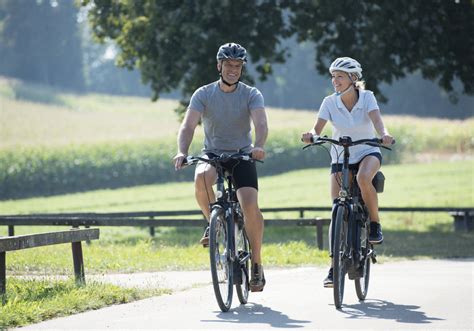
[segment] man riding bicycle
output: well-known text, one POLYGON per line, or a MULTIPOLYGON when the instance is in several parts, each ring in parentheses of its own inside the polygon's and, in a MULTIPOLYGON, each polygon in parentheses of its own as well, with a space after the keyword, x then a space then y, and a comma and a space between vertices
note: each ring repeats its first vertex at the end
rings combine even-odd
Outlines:
MULTIPOLYGON (((225 153, 232 153, 239 152, 250 153, 253 159, 261 160, 265 158, 264 144, 268 133, 267 120, 263 96, 257 88, 246 85, 240 81, 244 66, 247 61, 247 52, 241 45, 233 43, 226 43, 219 48, 217 55, 217 69, 220 75, 220 80, 201 87, 195 91, 191 98, 185 117, 180 127, 178 135, 178 152, 173 158, 176 170, 181 168, 186 157, 198 123, 202 120, 205 135, 203 152, 206 158, 225 153), (252 146, 251 120, 255 128, 255 141, 252 146)), ((245 218, 245 227, 252 249, 252 262, 250 288, 252 292, 262 291, 265 285, 265 279, 261 259, 261 249, 263 237, 264 223, 263 216, 258 205, 258 181, 256 167, 254 162, 239 160, 231 160, 225 164, 226 170, 231 172, 239 201, 245 218)), ((208 222, 210 215, 210 204, 216 201, 212 186, 216 181, 217 173, 215 168, 205 163, 199 163, 195 171, 195 194, 197 202, 208 222)), ((207 227, 200 241, 203 246, 207 246, 209 241, 209 228, 207 227)))

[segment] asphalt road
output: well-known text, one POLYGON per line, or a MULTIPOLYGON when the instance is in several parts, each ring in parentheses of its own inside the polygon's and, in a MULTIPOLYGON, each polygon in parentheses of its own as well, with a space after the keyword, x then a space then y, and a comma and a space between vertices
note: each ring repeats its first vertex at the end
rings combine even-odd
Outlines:
MULTIPOLYGON (((21 329, 161 329, 216 329, 220 330, 237 329, 243 330, 281 328, 326 329, 375 329, 379 330, 396 329, 410 330, 414 329, 473 330, 473 278, 474 260, 424 260, 420 261, 396 262, 373 265, 372 276, 367 300, 359 303, 352 280, 346 282, 345 297, 342 309, 338 310, 334 307, 331 289, 324 289, 321 284, 327 269, 311 267, 280 270, 276 269, 266 271, 267 285, 263 293, 251 293, 248 305, 239 305, 236 295, 231 311, 224 313, 220 311, 215 300, 208 272, 174 272, 168 279, 180 284, 181 288, 172 294, 148 299, 39 323, 21 329)), ((129 275, 129 281, 144 284, 143 275, 129 275)), ((159 280, 166 285, 166 275, 160 272, 159 280)), ((151 280, 154 274, 147 274, 151 280)))

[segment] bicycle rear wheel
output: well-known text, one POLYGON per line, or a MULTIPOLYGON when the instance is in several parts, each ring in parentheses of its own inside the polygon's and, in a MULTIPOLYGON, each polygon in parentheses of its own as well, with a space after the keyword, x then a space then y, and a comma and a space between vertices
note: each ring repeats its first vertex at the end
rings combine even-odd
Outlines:
POLYGON ((224 211, 220 208, 216 208, 211 211, 210 223, 209 246, 211 272, 213 285, 215 296, 221 311, 225 312, 229 310, 231 305, 233 292, 233 268, 229 254, 229 233, 228 222, 226 221, 224 211))
POLYGON ((344 286, 346 270, 344 255, 347 243, 347 236, 348 224, 347 220, 348 214, 346 207, 338 207, 336 216, 334 237, 333 256, 333 290, 334 302, 337 309, 341 308, 344 294, 344 286))
POLYGON ((362 251, 364 259, 361 263, 361 268, 363 268, 362 273, 362 278, 355 278, 355 286, 357 295, 360 301, 365 300, 368 292, 369 283, 370 275, 371 255, 372 253, 371 246, 368 240, 369 234, 369 224, 366 224, 366 226, 360 230, 364 232, 360 234, 363 239, 362 245, 362 251))
POLYGON ((236 289, 239 300, 241 304, 246 304, 248 300, 249 292, 249 281, 250 253, 250 247, 248 238, 244 229, 235 232, 237 233, 237 245, 236 249, 238 254, 238 259, 239 267, 238 269, 241 274, 241 282, 236 284, 236 289))

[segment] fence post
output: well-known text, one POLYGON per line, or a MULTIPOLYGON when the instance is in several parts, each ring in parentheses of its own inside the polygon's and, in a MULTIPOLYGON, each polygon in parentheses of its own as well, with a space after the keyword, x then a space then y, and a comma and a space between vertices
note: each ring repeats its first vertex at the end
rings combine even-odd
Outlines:
MULTIPOLYGON (((154 237, 155 235, 155 228, 151 226, 150 228, 149 226, 149 232, 151 237, 154 237)), ((150 220, 154 220, 154 217, 152 216, 149 217, 150 220)))
POLYGON ((84 266, 83 260, 82 247, 81 242, 72 242, 72 250, 74 269, 76 284, 79 285, 85 285, 85 281, 84 266))
POLYGON ((317 219, 316 217, 316 223, 317 241, 317 245, 319 250, 323 250, 323 223, 321 219, 317 219))
POLYGON ((14 236, 14 226, 12 225, 8 225, 8 236, 14 236))
POLYGON ((6 286, 6 252, 0 252, 0 296, 2 296, 2 302, 3 304, 5 300, 6 286))

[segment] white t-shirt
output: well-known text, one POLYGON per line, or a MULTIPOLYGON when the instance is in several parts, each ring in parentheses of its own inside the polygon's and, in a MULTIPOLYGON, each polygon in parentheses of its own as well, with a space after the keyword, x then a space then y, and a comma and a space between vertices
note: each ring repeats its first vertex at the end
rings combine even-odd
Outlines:
MULTIPOLYGON (((337 96, 335 93, 325 98, 322 103, 319 110, 319 118, 332 122, 332 138, 336 140, 343 136, 348 136, 355 140, 376 138, 375 129, 368 113, 379 109, 376 99, 372 91, 364 90, 359 90, 359 99, 350 113, 343 103, 340 96, 337 96)), ((380 148, 366 145, 358 145, 349 148, 350 156, 349 163, 352 164, 358 163, 366 155, 376 152, 380 152, 380 148)), ((331 155, 332 163, 342 163, 343 159, 343 147, 339 146, 333 146, 337 149, 331 148, 331 155)))

